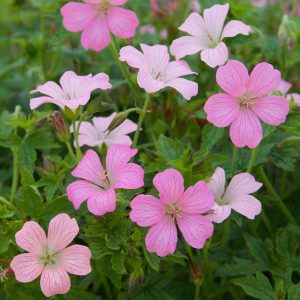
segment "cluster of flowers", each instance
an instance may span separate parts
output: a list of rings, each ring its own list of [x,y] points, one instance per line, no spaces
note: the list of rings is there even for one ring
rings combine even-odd
[[[120,51],[120,60],[127,63],[130,67],[138,69],[137,84],[148,93],[155,93],[166,87],[175,88],[187,101],[198,94],[198,84],[181,76],[196,74],[181,57],[200,52],[202,61],[211,67],[221,66],[217,69],[216,80],[223,92],[210,96],[204,107],[208,121],[218,127],[230,127],[230,138],[236,147],[246,147],[254,148],[261,142],[263,134],[260,120],[270,125],[276,126],[284,122],[289,110],[289,101],[284,97],[291,85],[281,80],[281,73],[265,62],[258,64],[253,70],[250,75],[242,62],[228,59],[228,50],[223,40],[240,34],[247,35],[251,32],[251,27],[239,21],[230,21],[224,28],[224,23],[229,8],[229,4],[217,5],[203,11],[203,17],[194,11],[178,29],[189,34],[173,41],[169,52],[177,58],[171,62],[167,46],[141,44],[142,52],[131,46],[123,47]],[[177,226],[188,244],[200,250],[213,233],[213,222],[220,223],[229,217],[232,209],[252,220],[261,212],[261,204],[252,194],[262,186],[250,173],[242,173],[234,176],[225,191],[226,180],[225,171],[218,167],[209,182],[200,181],[185,190],[184,179],[180,172],[174,169],[168,169],[155,175],[152,182],[159,194],[158,198],[151,195],[140,194],[131,201],[130,219],[141,227],[150,227],[145,240],[146,248],[160,256],[165,256],[175,252],[178,237]],[[137,150],[130,147],[132,142],[128,134],[138,130],[137,125],[128,119],[109,132],[108,128],[116,114],[106,117],[93,117],[93,123],[85,121],[78,125],[78,141],[80,147],[84,145],[95,147],[104,144],[108,146],[105,161],[101,161],[97,153],[91,149],[87,151],[71,174],[78,179],[67,187],[67,194],[75,209],[79,209],[82,203],[86,201],[88,210],[97,217],[116,210],[116,189],[136,189],[144,186],[144,171],[142,167],[129,161],[137,154]],[[86,246],[75,245],[67,247],[80,231],[76,221],[65,214],[59,214],[50,221],[47,238],[42,228],[35,221],[26,222],[23,227],[16,235],[16,243],[29,253],[17,255],[10,264],[19,282],[30,282],[41,275],[41,289],[46,296],[66,293],[70,288],[70,279],[67,273],[86,276],[91,270],[90,264],[91,252]],[[84,0],[85,3],[68,3],[61,9],[64,27],[73,32],[82,32],[81,41],[84,48],[99,51],[110,44],[111,33],[122,38],[133,38],[139,22],[135,12],[119,7],[128,0]],[[78,109],[87,104],[93,91],[97,89],[105,90],[111,88],[108,75],[101,73],[94,75],[80,76],[69,70],[60,78],[60,85],[50,81],[38,87],[32,93],[40,93],[44,95],[30,100],[31,110],[45,103],[55,104],[63,110],[68,108],[78,116]],[[299,95],[292,94],[286,97],[299,101]],[[282,95],[274,94],[274,90],[280,90]]]

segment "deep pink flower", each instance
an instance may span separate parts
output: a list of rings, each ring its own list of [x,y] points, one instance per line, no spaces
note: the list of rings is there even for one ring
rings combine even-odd
[[[176,249],[177,239],[177,234],[176,223],[188,244],[195,248],[199,249],[203,247],[207,239],[210,238],[213,232],[213,225],[209,218],[203,215],[209,211],[214,205],[214,199],[213,195],[209,190],[207,183],[201,181],[184,191],[184,181],[183,177],[179,171],[172,169],[168,169],[157,174],[153,179],[153,183],[159,194],[159,198],[149,195],[137,195],[131,202],[131,210],[130,217],[132,221],[143,227],[151,227],[147,234],[145,242],[148,252],[155,252],[160,256],[165,256],[174,253]]]
[[[213,222],[220,223],[227,219],[231,213],[232,209],[245,216],[249,219],[254,219],[256,215],[260,214],[261,210],[261,205],[260,201],[250,194],[255,192],[261,188],[262,183],[256,181],[252,175],[248,173],[242,173],[237,175],[233,177],[225,192],[225,184],[226,178],[224,169],[218,167],[212,177],[209,183],[209,188],[213,193],[215,197],[215,204],[212,210],[207,214]]]
[[[112,144],[118,144],[131,145],[132,141],[128,135],[130,133],[135,132],[137,128],[137,124],[128,119],[111,131],[108,131],[108,128],[111,123],[116,115],[116,113],[112,113],[109,117],[94,117],[92,120],[93,124],[89,122],[82,122],[79,129],[79,135],[78,139],[80,147],[86,145],[93,147],[97,146],[101,147],[103,143],[108,146]],[[71,126],[69,131],[73,132],[73,126]]]
[[[87,104],[90,98],[91,92],[96,89],[100,89],[105,90],[111,88],[108,75],[104,73],[100,73],[94,76],[90,74],[85,76],[80,76],[76,75],[73,71],[66,71],[62,76],[60,80],[60,86],[53,81],[49,81],[44,84],[37,87],[38,88],[30,93],[41,93],[46,95],[44,96],[34,98],[30,100],[30,107],[32,110],[38,107],[43,104],[48,103],[52,103],[58,106],[63,109],[66,107],[70,108],[72,110],[76,110],[79,106]]]
[[[72,32],[82,32],[81,39],[82,46],[87,50],[92,49],[96,51],[100,51],[109,46],[111,40],[110,36],[110,32],[118,37],[127,39],[133,37],[139,24],[138,18],[134,12],[130,10],[119,7],[129,0],[84,0],[85,3],[71,2],[64,5],[61,10],[61,13],[63,17],[63,24],[66,29]]]
[[[142,187],[144,184],[144,170],[138,165],[134,163],[129,163],[129,160],[137,153],[137,149],[132,149],[126,145],[113,144],[109,146],[106,157],[105,170],[96,152],[92,150],[88,150],[76,168],[72,172],[72,176],[80,178],[80,179],[70,184],[67,188],[67,194],[69,199],[73,204],[75,209],[78,209],[83,202],[87,200],[87,206],[89,211],[95,215],[101,216],[108,212],[113,212],[116,208],[116,197],[115,190],[120,188],[127,189],[136,189]]]
[[[177,90],[185,99],[189,100],[198,93],[198,86],[195,82],[179,77],[196,73],[191,70],[188,64],[184,61],[174,61],[170,62],[170,58],[167,46],[159,45],[149,46],[141,43],[142,52],[131,46],[123,47],[120,51],[120,61],[126,61],[129,66],[139,69],[137,81],[140,87],[146,90],[147,93],[154,93],[166,87],[171,87]]]
[[[276,126],[284,123],[289,110],[289,104],[284,97],[268,94],[276,90],[281,80],[281,75],[279,71],[274,69],[272,65],[264,62],[257,65],[253,70],[250,76],[245,66],[240,62],[235,60],[231,60],[224,66],[218,68],[216,77],[218,84],[222,89],[224,93],[215,94],[209,98],[204,107],[208,121],[212,123],[217,127],[225,127],[230,126],[230,136],[233,144],[239,147],[247,146],[254,149],[262,140],[262,128],[260,120],[270,125]]]
[[[281,81],[278,87],[277,88],[282,94],[286,96],[286,97],[290,102],[293,98],[295,103],[296,106],[300,106],[300,94],[294,93],[288,93],[288,92],[292,86],[292,84],[286,81],[282,80]]]
[[[224,64],[228,58],[228,50],[225,44],[222,40],[228,37],[233,37],[239,34],[248,35],[251,31],[251,27],[239,21],[230,21],[224,28],[224,22],[227,15],[228,14],[229,4],[221,5],[217,4],[209,8],[204,10],[203,17],[197,13],[193,12],[179,28],[182,31],[191,35],[189,36],[185,36],[178,39],[174,40],[170,48],[171,54],[176,56],[177,60],[187,55],[191,55],[196,53],[201,52],[201,60],[205,62],[209,66],[213,68]]]
[[[53,218],[49,223],[48,234],[48,238],[38,223],[34,221],[29,221],[24,224],[22,229],[16,233],[16,244],[28,252],[14,257],[10,265],[14,272],[17,280],[24,283],[31,282],[41,275],[40,284],[41,289],[45,296],[49,297],[58,294],[64,294],[68,292],[71,286],[70,278],[68,273],[83,276],[91,272],[90,260],[91,258],[91,252],[87,246],[77,245],[68,246],[77,235],[79,231],[79,228],[76,220],[71,218],[66,214],[62,213]]]

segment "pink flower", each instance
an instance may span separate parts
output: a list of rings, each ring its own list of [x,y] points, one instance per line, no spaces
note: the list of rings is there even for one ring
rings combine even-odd
[[[214,194],[216,203],[213,207],[212,211],[209,212],[208,215],[213,222],[220,223],[227,219],[231,213],[232,209],[243,215],[249,219],[254,219],[256,215],[260,214],[261,210],[261,203],[254,197],[250,194],[255,192],[261,188],[262,184],[259,182],[255,181],[255,179],[251,174],[247,173],[242,173],[234,176],[230,183],[225,192],[225,181],[226,181],[224,169],[218,167],[212,177],[209,183],[209,188]]]
[[[272,4],[276,4],[277,0],[251,0],[252,4],[258,7],[262,8]]]
[[[48,234],[48,238],[38,223],[34,221],[29,221],[24,224],[22,229],[16,233],[16,244],[28,252],[14,257],[10,265],[14,272],[17,280],[24,283],[31,282],[41,275],[40,284],[41,289],[45,296],[49,297],[58,294],[64,294],[68,292],[71,286],[70,278],[68,273],[83,276],[91,272],[90,260],[91,258],[91,252],[88,247],[80,245],[74,245],[67,247],[78,234],[79,228],[76,220],[71,218],[66,214],[62,213],[53,218],[49,223]]]
[[[201,10],[201,6],[198,1],[199,0],[191,0],[190,3],[190,7],[192,11],[199,13]]]
[[[35,93],[39,92],[47,96],[43,96],[35,98],[30,100],[30,107],[32,110],[38,107],[43,104],[48,103],[52,103],[58,106],[63,109],[66,107],[70,108],[72,110],[76,110],[79,106],[87,104],[90,98],[91,92],[96,89],[100,89],[105,90],[111,88],[108,75],[104,73],[100,73],[94,76],[90,74],[85,76],[80,76],[76,75],[73,71],[66,71],[62,76],[60,80],[60,86],[53,81],[49,81],[42,85],[37,87],[38,88],[30,93]]]
[[[112,144],[118,144],[131,145],[132,141],[127,134],[131,133],[136,131],[137,127],[135,123],[128,119],[127,119],[121,124],[110,132],[108,130],[109,126],[116,115],[116,112],[107,117],[95,117],[92,119],[93,125],[89,122],[82,122],[80,126],[79,133],[79,146],[87,145],[92,147],[97,146],[101,147],[103,143],[108,146]],[[71,133],[73,131],[73,127],[71,125],[70,129]]]
[[[281,92],[282,94],[286,96],[289,101],[291,101],[293,98],[296,106],[300,106],[300,94],[294,93],[288,93],[288,92],[292,86],[292,84],[286,81],[282,80],[281,81],[278,87],[277,86],[277,90]]]
[[[119,6],[124,4],[129,0],[84,0],[85,3],[71,2],[64,5],[61,10],[61,13],[63,17],[63,24],[66,29],[72,32],[82,32],[81,39],[82,46],[87,50],[92,49],[96,51],[100,51],[109,46],[110,42],[110,32],[120,38],[128,39],[133,37],[139,24],[138,18],[133,11],[119,7]]]
[[[191,55],[196,53],[201,52],[201,60],[205,62],[209,66],[213,68],[224,64],[228,58],[228,50],[222,39],[229,37],[233,37],[239,34],[248,35],[251,31],[251,27],[239,21],[230,21],[224,28],[224,22],[228,12],[229,4],[221,5],[217,4],[209,8],[204,10],[203,17],[197,13],[193,12],[179,28],[182,31],[187,32],[191,36],[185,36],[178,39],[174,40],[170,48],[171,54],[176,56],[177,60],[187,55]]]
[[[72,176],[80,178],[80,179],[70,184],[67,188],[67,194],[69,199],[73,204],[75,209],[78,209],[83,202],[87,200],[87,207],[90,212],[97,216],[101,216],[108,212],[113,212],[116,208],[116,197],[115,190],[120,188],[127,189],[136,189],[142,187],[144,184],[144,170],[137,164],[128,162],[138,151],[126,145],[113,144],[109,146],[106,157],[106,169],[104,169],[96,152],[92,150],[88,150],[83,158],[77,166],[72,172]]]
[[[250,76],[245,66],[240,62],[235,60],[231,60],[224,66],[218,68],[216,78],[219,86],[223,89],[224,93],[215,94],[209,98],[204,107],[208,121],[212,123],[217,127],[225,127],[230,126],[230,137],[234,145],[238,147],[248,146],[250,148],[254,148],[262,141],[262,128],[260,120],[270,125],[276,126],[284,123],[289,110],[289,105],[284,97],[273,95],[268,95],[277,88],[281,80],[281,75],[279,71],[274,69],[272,65],[264,62],[257,65],[253,70]]]
[[[156,28],[151,24],[147,24],[145,25],[140,27],[140,33],[143,35],[147,34],[151,35],[155,35],[156,33]]]
[[[154,93],[166,87],[171,87],[177,90],[186,100],[190,100],[192,96],[198,95],[198,85],[194,82],[180,77],[185,75],[196,74],[196,73],[192,71],[186,62],[182,61],[176,61],[170,62],[170,57],[166,46],[160,45],[149,46],[141,43],[142,52],[139,51],[131,46],[123,47],[120,51],[120,61],[126,61],[129,66],[139,69],[137,81],[140,87],[146,90],[147,93]]]
[[[200,181],[193,186],[184,191],[184,179],[179,171],[172,169],[168,169],[157,174],[153,179],[153,183],[159,194],[159,198],[149,195],[137,195],[131,202],[131,208],[130,219],[134,222],[143,227],[151,227],[147,234],[145,242],[148,252],[155,252],[160,256],[165,256],[174,253],[176,249],[177,239],[177,234],[176,223],[188,244],[195,248],[199,249],[203,247],[207,239],[210,238],[213,232],[213,225],[209,218],[203,215],[213,207],[214,201],[213,195],[209,190],[207,183]]]

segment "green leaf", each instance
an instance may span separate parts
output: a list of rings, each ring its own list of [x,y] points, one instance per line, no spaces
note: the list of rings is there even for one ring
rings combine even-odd
[[[116,273],[121,274],[126,274],[127,272],[125,266],[124,267],[124,262],[125,258],[123,254],[119,252],[114,252],[111,257],[112,268]]]
[[[23,143],[20,148],[18,152],[19,164],[26,168],[30,171],[33,172],[34,168],[34,164],[37,156],[35,149],[28,144],[27,143]]]
[[[180,158],[183,154],[185,150],[184,146],[180,141],[172,139],[163,135],[161,135],[157,143],[157,149],[159,154],[167,160],[176,160]]]
[[[24,186],[22,187],[22,191],[23,199],[18,201],[18,206],[29,216],[33,217],[38,218],[42,211],[42,199],[40,194],[36,186],[30,185],[32,186]]]
[[[288,291],[288,295],[287,299],[290,300],[299,300],[300,298],[300,283],[296,284],[298,285],[294,285],[290,287]]]
[[[160,263],[160,259],[155,253],[151,253],[149,252],[145,249],[143,249],[145,257],[147,261],[151,268],[152,268],[156,271],[158,272],[159,270]]]

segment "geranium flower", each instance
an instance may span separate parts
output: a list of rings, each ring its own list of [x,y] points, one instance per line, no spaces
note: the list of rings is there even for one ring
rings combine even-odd
[[[289,104],[284,97],[268,94],[276,90],[281,80],[281,75],[279,71],[274,69],[272,65],[264,62],[257,65],[253,70],[249,76],[247,69],[241,62],[235,60],[231,60],[224,66],[218,68],[216,77],[218,85],[221,87],[224,93],[215,94],[209,98],[204,107],[208,121],[219,127],[225,127],[230,126],[230,137],[234,145],[238,147],[248,146],[250,148],[254,148],[262,141],[262,128],[260,120],[270,125],[277,126],[284,122],[289,111]]]
[[[209,211],[214,205],[214,199],[213,194],[209,191],[207,183],[200,181],[193,186],[184,191],[184,179],[180,172],[174,169],[168,169],[157,174],[153,180],[153,184],[159,193],[159,198],[149,195],[138,195],[132,200],[130,205],[132,209],[130,213],[130,219],[134,222],[143,227],[151,227],[147,234],[145,242],[148,252],[155,252],[160,256],[165,256],[174,253],[176,249],[177,239],[177,233],[176,224],[183,235],[187,243],[193,247],[199,249],[203,247],[207,239],[210,238],[213,232],[213,225],[210,219],[203,215]]]
[[[239,34],[248,35],[251,31],[251,27],[239,21],[234,20],[229,22],[224,28],[224,22],[227,15],[228,14],[229,4],[222,5],[216,4],[209,8],[204,10],[203,17],[196,13],[195,12],[189,15],[185,22],[178,29],[191,35],[189,36],[185,36],[178,39],[174,40],[170,48],[171,54],[175,56],[177,60],[187,55],[191,55],[196,53],[201,52],[201,60],[205,62],[209,66],[213,68],[224,64],[228,58],[228,50],[225,44],[222,40],[228,37],[233,37]]]
[[[38,86],[36,90],[31,91],[31,94],[39,92],[45,95],[40,97],[34,98],[30,100],[30,107],[32,110],[35,109],[41,105],[47,103],[52,103],[58,106],[63,110],[66,106],[72,110],[76,110],[80,106],[87,104],[90,98],[91,94],[95,89],[100,89],[104,90],[112,88],[109,82],[109,76],[104,73],[99,73],[93,77],[91,74],[84,76],[80,76],[76,75],[73,71],[66,71],[62,76],[60,80],[60,86],[53,81],[49,81],[42,85]]]
[[[89,211],[95,215],[101,216],[108,212],[113,212],[116,208],[116,197],[115,190],[120,188],[127,189],[136,189],[142,187],[144,184],[144,170],[138,165],[134,163],[129,163],[129,160],[137,153],[137,149],[132,149],[126,145],[113,144],[109,146],[106,157],[105,170],[96,152],[92,150],[88,150],[76,168],[72,171],[72,175],[80,179],[67,186],[67,194],[69,199],[73,204],[74,208],[78,209],[83,202],[87,200],[87,206]]]
[[[170,58],[167,46],[159,45],[150,46],[143,44],[141,44],[142,53],[132,46],[125,46],[120,51],[120,61],[126,61],[129,66],[139,69],[137,80],[140,87],[144,89],[148,93],[154,93],[166,87],[171,87],[177,90],[186,100],[190,100],[192,96],[198,95],[198,85],[194,82],[180,77],[185,75],[196,74],[196,73],[192,71],[187,63],[183,61],[176,61],[170,62]]]
[[[256,181],[252,175],[248,173],[242,173],[234,176],[230,183],[225,192],[225,181],[226,181],[224,169],[218,167],[212,177],[208,184],[210,189],[214,194],[216,203],[214,205],[212,210],[207,215],[213,222],[220,223],[227,219],[231,213],[232,209],[243,215],[249,219],[254,219],[256,215],[261,214],[261,205],[260,201],[250,194],[255,192],[262,187],[262,183]]]
[[[119,7],[121,5],[125,4],[129,0],[84,0],[85,3],[71,2],[64,5],[61,9],[61,13],[63,17],[63,25],[68,31],[75,32],[82,32],[81,39],[82,46],[87,50],[92,49],[96,51],[100,51],[109,46],[111,40],[110,36],[110,32],[120,38],[128,39],[133,37],[139,24],[138,16],[133,11]]]
[[[300,106],[300,94],[294,93],[288,93],[292,86],[292,84],[286,81],[282,80],[281,81],[278,87],[277,86],[277,90],[281,92],[282,94],[286,96],[286,97],[290,102],[293,98],[296,106]]]
[[[127,119],[114,129],[111,131],[107,131],[110,125],[114,118],[118,114],[114,113],[107,117],[94,117],[92,120],[93,124],[89,122],[82,122],[79,129],[79,135],[78,139],[80,147],[84,145],[87,145],[92,147],[97,146],[101,147],[103,143],[108,146],[112,144],[118,144],[131,145],[132,141],[128,135],[130,133],[135,132],[137,128],[137,124],[128,119]],[[69,131],[73,132],[73,127],[71,126]],[[78,126],[78,124],[75,125]]]
[[[91,258],[91,252],[87,246],[77,245],[68,246],[77,235],[79,231],[79,228],[76,220],[71,218],[66,214],[63,213],[56,216],[50,221],[48,231],[48,238],[38,223],[34,221],[29,221],[24,224],[21,230],[16,233],[16,244],[28,252],[14,257],[10,265],[14,272],[17,280],[24,283],[31,282],[41,275],[40,282],[41,289],[44,295],[48,297],[58,294],[64,294],[68,292],[71,286],[70,278],[68,273],[83,276],[91,272],[90,260]]]

